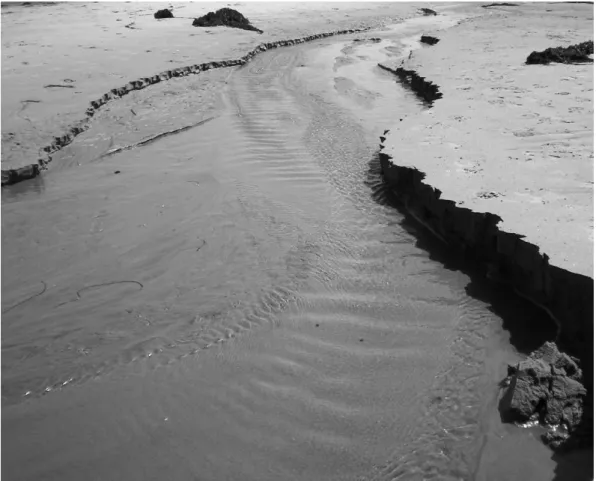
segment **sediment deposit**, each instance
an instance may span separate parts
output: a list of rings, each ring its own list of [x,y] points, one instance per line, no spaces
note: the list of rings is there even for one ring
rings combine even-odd
[[[144,77],[128,83],[122,87],[112,89],[96,100],[92,101],[86,112],[86,117],[73,126],[61,136],[55,137],[54,142],[40,149],[48,155],[39,159],[37,165],[43,169],[52,161],[51,154],[61,149],[72,142],[75,137],[88,129],[89,121],[101,107],[110,101],[124,96],[135,90],[140,90],[154,84],[174,78],[196,74],[209,70],[243,65],[248,62],[256,55],[271,49],[299,44],[333,36],[363,32],[369,30],[368,28],[335,31],[312,35],[300,38],[265,43],[258,46],[242,57],[237,59],[218,61],[199,64],[172,69],[150,77]],[[11,174],[8,170],[2,170],[2,186],[18,182],[30,178]],[[35,164],[27,166],[31,170]]]

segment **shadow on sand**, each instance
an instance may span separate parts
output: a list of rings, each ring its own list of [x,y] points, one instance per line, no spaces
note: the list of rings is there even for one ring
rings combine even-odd
[[[416,221],[401,204],[397,196],[384,182],[378,152],[370,159],[365,184],[371,189],[371,196],[376,203],[394,208],[403,215],[402,227],[416,238],[416,246],[426,251],[431,259],[442,264],[446,269],[462,272],[471,279],[465,289],[469,296],[488,304],[488,309],[501,318],[503,327],[510,335],[510,342],[518,352],[527,355],[541,346],[545,341],[555,341],[557,328],[549,316],[536,306],[515,294],[509,287],[487,280],[484,271],[474,261],[452,247],[447,246]],[[570,449],[553,452],[552,459],[557,463],[554,481],[566,481],[572,479],[576,481],[593,480],[593,396],[591,391],[581,424],[585,429],[579,429],[576,437],[571,437],[568,444]],[[591,369],[583,369],[587,376],[591,375]],[[588,448],[573,449],[578,445],[582,447],[591,444]]]

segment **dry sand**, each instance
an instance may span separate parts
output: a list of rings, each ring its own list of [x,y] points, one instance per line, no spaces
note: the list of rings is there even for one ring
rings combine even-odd
[[[165,3],[67,3],[22,5],[18,3],[2,2],[2,169],[20,167],[37,161],[41,149],[84,117],[90,102],[107,92],[139,78],[154,75],[166,70],[198,63],[238,58],[261,43],[342,29],[355,28],[395,22],[402,18],[416,16],[419,5],[395,3],[259,3],[176,3],[173,11],[175,19],[154,20],[154,12],[171,4]],[[264,30],[264,34],[224,27],[204,28],[192,27],[192,19],[227,5],[237,9],[259,28]]]
[[[480,15],[436,35],[441,40],[436,46],[425,46],[415,51],[403,64],[439,86],[443,96],[430,110],[399,120],[387,136],[385,152],[399,165],[411,166],[426,174],[425,182],[441,191],[442,197],[477,212],[492,212],[504,220],[498,225],[503,231],[520,234],[549,256],[551,265],[593,277],[593,114],[594,65],[524,65],[525,59],[533,51],[558,46],[565,46],[593,39],[593,5],[581,4],[524,3],[516,7],[477,8]]]

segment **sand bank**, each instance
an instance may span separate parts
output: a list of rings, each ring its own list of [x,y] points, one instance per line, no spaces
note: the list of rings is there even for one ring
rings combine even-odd
[[[398,71],[433,107],[419,114],[400,118],[383,138],[382,159],[386,178],[404,194],[412,212],[446,241],[465,246],[486,262],[490,275],[512,284],[522,294],[546,307],[560,323],[562,338],[590,358],[593,346],[593,65],[524,65],[531,51],[589,40],[593,35],[593,6],[584,4],[521,4],[516,7],[478,8],[479,14],[446,31],[434,33],[440,40],[437,44],[416,49],[409,58],[387,67]]]
[[[29,7],[5,2],[2,9],[2,167],[14,169],[37,162],[78,132],[91,104],[132,82],[138,82],[166,72],[186,72],[192,66],[226,62],[230,65],[262,44],[312,36],[324,32],[361,29],[417,15],[417,5],[360,3],[341,4],[257,3],[237,4],[209,3],[175,5],[173,19],[155,20],[153,14],[165,4],[136,3],[91,3],[33,4]],[[248,17],[253,24],[263,30],[263,34],[223,27],[203,28],[192,27],[192,19],[224,6],[232,6]],[[68,19],[68,28],[63,27]]]

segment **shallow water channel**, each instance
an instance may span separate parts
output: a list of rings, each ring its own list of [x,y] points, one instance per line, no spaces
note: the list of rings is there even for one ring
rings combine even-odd
[[[50,171],[35,180],[2,191],[2,420],[4,441],[2,473],[9,479],[351,480],[368,479],[551,479],[556,465],[533,431],[501,425],[496,408],[498,386],[507,362],[519,357],[491,304],[469,294],[469,277],[433,258],[419,241],[419,235],[387,199],[378,167],[378,136],[404,113],[424,108],[376,63],[404,52],[402,42],[424,28],[424,20],[380,31],[265,52],[242,68],[216,71],[155,85],[109,104],[94,120],[91,128],[55,157]],[[191,129],[112,155],[104,154],[162,133],[193,125]],[[523,306],[512,299],[512,310],[526,316]]]

